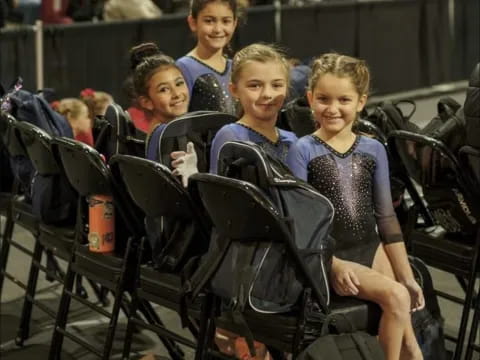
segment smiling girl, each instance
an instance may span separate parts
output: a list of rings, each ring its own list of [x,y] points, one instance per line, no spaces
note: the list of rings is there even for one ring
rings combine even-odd
[[[178,59],[176,63],[181,70],[185,78],[191,99],[190,110],[213,110],[234,113],[234,107],[228,89],[231,71],[231,61],[224,56],[224,51],[233,36],[237,23],[237,5],[236,0],[192,0],[190,14],[187,19],[190,28],[197,38],[197,44],[187,55]]]
[[[335,208],[332,236],[336,239],[336,247],[332,263],[331,283],[338,296],[354,296],[380,304],[383,312],[379,327],[379,340],[384,350],[387,360],[419,360],[423,358],[412,328],[410,312],[423,308],[425,303],[421,288],[416,282],[409,264],[401,230],[393,208],[390,190],[388,162],[384,145],[374,139],[352,133],[352,126],[367,100],[370,77],[369,70],[363,61],[351,57],[333,53],[323,55],[316,60],[312,70],[307,97],[318,128],[314,133],[301,138],[291,149],[288,158],[288,165],[296,176],[310,183],[331,200]]]
[[[150,134],[159,125],[164,124],[187,112],[189,100],[188,90],[184,79],[181,72],[171,57],[158,53],[152,53],[152,48],[156,48],[155,44],[147,43],[136,46],[130,51],[132,66],[134,68],[133,77],[133,86],[137,102],[145,113],[149,124],[147,133]]]

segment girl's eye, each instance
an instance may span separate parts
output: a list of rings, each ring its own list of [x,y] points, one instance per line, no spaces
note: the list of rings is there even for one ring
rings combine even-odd
[[[324,103],[327,102],[327,98],[322,96],[321,97],[317,97],[317,101]]]
[[[349,98],[341,98],[340,101],[342,103],[347,103],[351,101],[351,99]]]
[[[282,83],[275,83],[277,84],[273,84],[273,86],[275,89],[279,89],[284,87],[284,84]]]
[[[179,87],[183,86],[185,83],[183,80],[180,80],[176,82],[176,86]]]
[[[167,87],[160,87],[158,91],[161,93],[164,93],[169,91],[169,88]]]
[[[260,87],[260,84],[256,83],[250,83],[252,84],[248,84],[247,87],[249,88],[256,89]]]
[[[223,22],[224,25],[229,25],[234,22],[233,21],[232,19],[224,19]]]

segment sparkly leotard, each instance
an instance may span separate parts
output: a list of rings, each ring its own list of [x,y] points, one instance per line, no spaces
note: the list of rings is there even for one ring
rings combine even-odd
[[[233,114],[235,114],[235,108],[230,94],[228,88],[228,84],[230,80],[231,69],[232,63],[230,59],[227,59],[225,69],[222,73],[217,71],[208,65],[193,57],[188,55],[180,58],[176,61],[176,65],[179,67],[186,82],[190,94],[189,111],[206,110],[218,111]]]
[[[374,256],[381,240],[387,244],[403,240],[399,224],[394,211],[391,198],[388,164],[385,148],[379,141],[363,136],[357,136],[351,148],[346,153],[339,153],[315,135],[307,135],[298,140],[296,144],[291,147],[288,157],[288,164],[293,173],[298,177],[307,181],[333,202],[335,213],[332,234],[336,241],[335,255],[342,259],[356,262],[371,267]]]
[[[217,165],[218,155],[223,144],[228,141],[250,141],[259,145],[269,154],[284,163],[286,163],[288,152],[291,146],[298,139],[294,133],[280,129],[277,129],[279,136],[277,142],[273,142],[258,132],[242,124],[237,123],[233,123],[224,126],[219,130],[213,140],[210,155],[210,173],[217,173]]]

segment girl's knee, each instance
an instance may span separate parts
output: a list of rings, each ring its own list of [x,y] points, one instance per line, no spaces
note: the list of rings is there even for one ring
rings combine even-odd
[[[399,283],[393,283],[392,285],[385,289],[383,296],[382,306],[384,310],[393,314],[397,317],[406,319],[409,315],[410,311],[410,295],[408,291],[404,286]]]

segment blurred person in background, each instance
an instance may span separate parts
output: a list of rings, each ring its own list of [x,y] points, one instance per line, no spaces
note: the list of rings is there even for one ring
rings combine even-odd
[[[158,18],[162,15],[162,11],[154,4],[152,0],[107,0],[104,7],[103,16],[104,20],[108,21],[123,20],[147,19]]]

